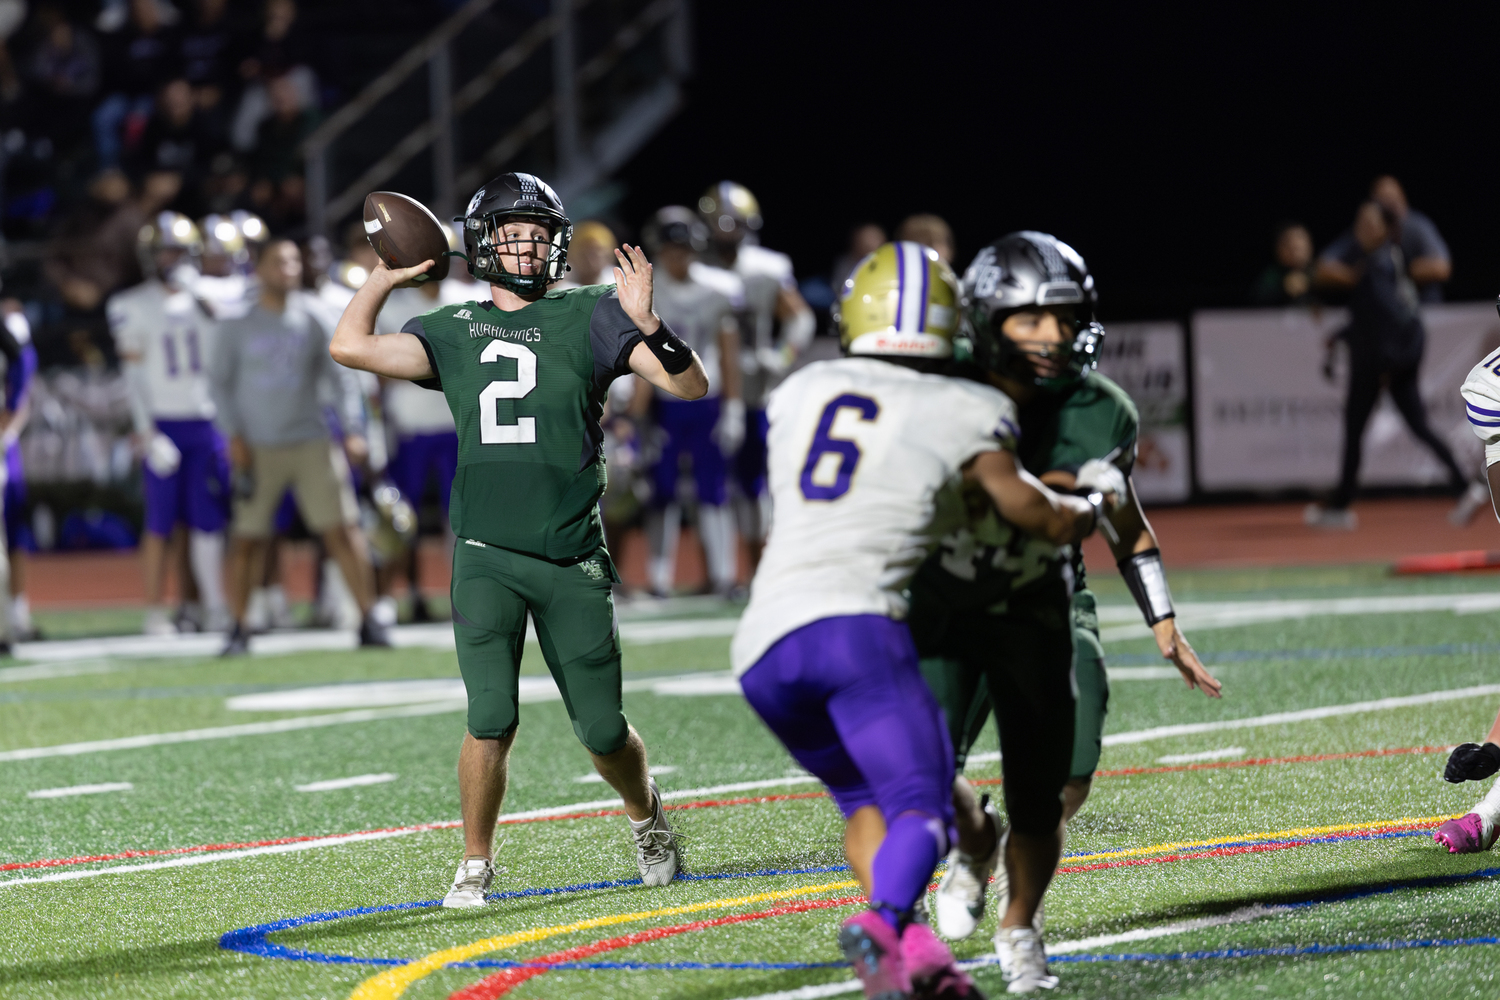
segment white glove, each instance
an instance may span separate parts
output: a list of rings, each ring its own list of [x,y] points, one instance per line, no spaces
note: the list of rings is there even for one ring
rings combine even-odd
[[[1126,497],[1126,479],[1120,469],[1112,463],[1101,459],[1089,459],[1079,469],[1075,478],[1076,486],[1080,489],[1085,489],[1091,492],[1114,493],[1121,502]]]
[[[742,400],[733,398],[721,400],[721,413],[711,436],[724,455],[729,456],[737,452],[744,440],[746,427],[745,407]]]
[[[755,356],[760,369],[775,377],[785,374],[790,368],[796,357],[786,350],[767,347],[756,348]]]
[[[154,433],[149,442],[144,459],[146,466],[156,475],[162,477],[170,476],[177,471],[181,462],[181,452],[169,437],[159,431]]]

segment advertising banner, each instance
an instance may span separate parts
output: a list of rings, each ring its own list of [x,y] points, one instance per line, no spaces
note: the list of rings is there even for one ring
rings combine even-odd
[[[1110,323],[1104,343],[1098,370],[1126,389],[1139,410],[1141,420],[1138,455],[1133,477],[1138,494],[1147,503],[1183,502],[1190,497],[1189,438],[1187,428],[1187,377],[1183,328],[1176,322]]]
[[[1348,321],[1344,309],[1201,311],[1192,318],[1197,486],[1204,491],[1329,490],[1337,483],[1341,458],[1343,410],[1349,363],[1341,343],[1335,353],[1331,381],[1324,373],[1325,341]],[[1432,429],[1448,444],[1464,469],[1482,469],[1482,447],[1465,420],[1459,387],[1470,369],[1500,343],[1500,318],[1492,304],[1438,304],[1422,308],[1428,337],[1419,383]],[[1418,486],[1444,483],[1448,477],[1436,459],[1412,435],[1384,393],[1366,428],[1360,484],[1371,486]]]

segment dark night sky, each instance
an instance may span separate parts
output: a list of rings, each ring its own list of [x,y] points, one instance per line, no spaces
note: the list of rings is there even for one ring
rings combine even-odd
[[[1500,292],[1500,251],[1496,247],[1496,94],[1500,9],[1422,4],[1383,14],[1368,4],[1198,6],[1184,9],[1115,4],[729,2],[696,2],[697,68],[686,109],[622,172],[630,190],[621,211],[634,222],[664,203],[691,203],[710,182],[726,177],[746,184],[760,198],[766,219],[762,242],[792,254],[801,277],[825,271],[855,223],[871,219],[892,228],[908,212],[935,211],[951,221],[960,243],[960,266],[986,241],[1016,228],[1044,228],[1077,246],[1099,278],[1103,317],[1173,316],[1200,305],[1236,305],[1269,256],[1270,230],[1282,217],[1304,220],[1320,248],[1346,226],[1375,173],[1392,171],[1404,182],[1413,205],[1432,216],[1451,245],[1456,268],[1449,299],[1484,299]]]

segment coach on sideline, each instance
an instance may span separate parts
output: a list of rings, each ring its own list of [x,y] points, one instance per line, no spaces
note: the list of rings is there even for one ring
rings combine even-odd
[[[362,453],[363,401],[353,372],[334,363],[328,352],[329,334],[302,301],[302,257],[295,242],[279,239],[265,247],[256,270],[260,285],[259,300],[243,318],[223,322],[210,367],[211,388],[222,429],[229,438],[235,485],[230,566],[230,610],[235,621],[223,655],[248,653],[248,634],[243,624],[252,580],[258,577],[275,510],[289,488],[308,529],[320,536],[329,554],[336,560],[363,615],[359,636],[361,645],[389,646],[385,628],[371,617],[374,600],[373,574],[358,526],[359,511],[350,488],[343,455],[333,450],[320,403],[320,387],[329,387],[345,429],[345,448]]]

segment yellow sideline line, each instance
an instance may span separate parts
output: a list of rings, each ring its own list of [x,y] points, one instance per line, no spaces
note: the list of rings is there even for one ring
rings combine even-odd
[[[1278,831],[1243,834],[1196,841],[1171,842],[1135,848],[1115,850],[1083,855],[1068,856],[1062,859],[1062,864],[1072,864],[1077,862],[1212,847],[1235,842],[1316,836],[1353,831],[1370,831],[1440,822],[1457,818],[1463,814],[1455,814],[1417,818],[1409,817],[1392,820],[1313,827],[1304,827]]]
[[[608,915],[555,926],[535,928],[488,938],[435,952],[412,962],[381,973],[361,983],[350,996],[349,1000],[392,1000],[402,994],[411,984],[450,963],[464,961],[482,954],[559,935],[634,921],[772,901],[855,887],[858,882],[847,880],[798,889],[783,890],[630,913]]]

